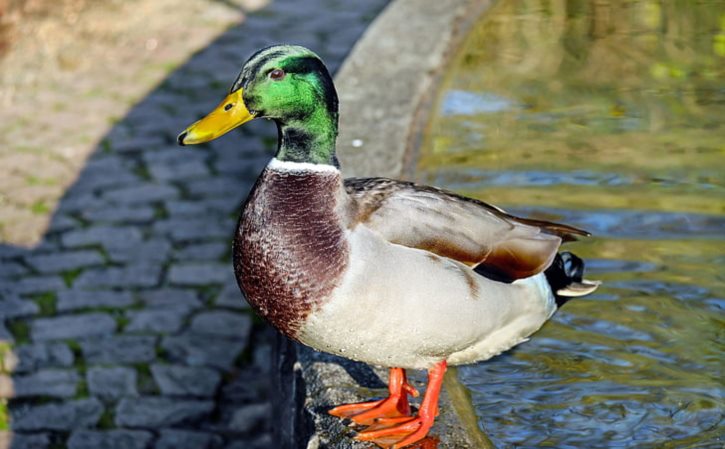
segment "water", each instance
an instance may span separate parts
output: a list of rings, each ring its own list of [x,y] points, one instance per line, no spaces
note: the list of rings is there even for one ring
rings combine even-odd
[[[723,448],[725,437],[723,391],[723,335],[725,232],[725,1],[512,0],[499,2],[478,21],[446,74],[416,168],[418,181],[441,186],[502,206],[514,213],[568,223],[588,229],[595,236],[567,247],[588,261],[588,277],[605,282],[596,294],[569,302],[531,341],[498,358],[459,370],[461,381],[469,388],[480,425],[499,448]]]

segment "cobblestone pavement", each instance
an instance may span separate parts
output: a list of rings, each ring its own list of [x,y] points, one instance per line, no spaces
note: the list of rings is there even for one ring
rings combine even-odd
[[[251,314],[236,287],[230,263],[230,244],[240,204],[276,146],[276,130],[271,123],[253,123],[224,138],[201,147],[178,148],[174,140],[177,133],[220,101],[245,58],[256,48],[277,42],[297,43],[317,50],[334,70],[386,1],[346,2],[342,0],[277,0],[231,29],[173,73],[109,131],[61,202],[41,243],[31,250],[0,243],[0,331],[3,374],[0,378],[0,396],[6,399],[0,409],[0,448],[139,449],[249,449],[274,447],[269,398],[269,376],[273,332]]]

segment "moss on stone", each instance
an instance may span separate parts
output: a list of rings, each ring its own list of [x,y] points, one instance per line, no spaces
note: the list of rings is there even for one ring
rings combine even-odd
[[[159,394],[159,389],[155,381],[151,372],[150,365],[143,363],[141,364],[135,364],[134,367],[137,372],[137,387],[139,391],[142,395],[148,395]]]
[[[116,427],[115,424],[114,414],[112,409],[106,409],[98,421],[97,426],[99,429],[106,430],[114,429]]]
[[[41,316],[54,316],[56,313],[57,297],[54,292],[45,292],[33,296],[32,298],[39,308]]]
[[[27,322],[20,320],[14,320],[9,322],[7,326],[9,330],[13,336],[17,344],[30,343],[30,328]]]
[[[68,288],[71,288],[76,278],[83,272],[83,268],[76,268],[76,269],[64,271],[60,273],[61,277]]]
[[[88,386],[87,381],[83,379],[78,383],[75,396],[76,399],[81,399],[86,398],[90,396],[90,394]]]

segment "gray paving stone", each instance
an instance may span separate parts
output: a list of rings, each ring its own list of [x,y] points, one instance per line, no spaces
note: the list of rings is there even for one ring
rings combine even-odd
[[[156,338],[149,336],[133,336],[121,335],[83,341],[80,343],[83,355],[87,363],[92,364],[121,364],[144,363],[153,361],[156,357],[155,344]]]
[[[215,405],[213,401],[184,400],[160,397],[141,397],[132,399],[123,399],[116,408],[115,421],[117,426],[123,427],[156,429],[175,425],[197,421],[206,417],[214,410]]]
[[[129,207],[106,207],[83,210],[80,215],[85,219],[98,223],[113,223],[117,222],[132,223],[142,223],[151,221],[155,216],[155,212],[153,208],[149,206],[137,206]]]
[[[156,101],[157,92],[153,92],[150,96],[145,99],[143,108],[135,108],[130,111],[124,119],[124,123],[129,125],[130,130],[124,135],[116,137],[116,141],[121,142],[129,139],[139,133],[135,132],[135,125],[142,124],[151,121],[155,121],[169,113],[165,109],[173,104],[167,101]],[[147,155],[158,151],[162,152],[163,150],[150,151],[146,150],[139,154],[144,161],[147,160]]]
[[[100,245],[109,250],[113,248],[124,247],[142,241],[142,236],[141,232],[137,227],[125,226],[94,226],[89,228],[70,231],[63,234],[61,238],[63,246],[72,248],[91,245]]]
[[[264,427],[264,423],[269,422],[271,418],[271,404],[267,403],[261,404],[251,404],[242,406],[238,408],[233,412],[228,424],[228,429],[232,431],[243,433],[247,433],[253,430],[259,431]]]
[[[254,157],[250,158],[248,155],[235,152],[227,152],[220,155],[214,162],[214,167],[217,172],[228,175],[240,176],[244,176],[250,179],[256,179],[269,162],[270,156]]]
[[[77,371],[49,369],[26,375],[13,376],[12,382],[14,393],[14,397],[19,398],[37,396],[46,396],[60,398],[67,398],[75,396],[79,378]]]
[[[175,264],[171,266],[167,277],[169,282],[178,285],[197,285],[220,284],[226,283],[234,279],[232,267],[228,264],[217,263],[213,264],[207,263],[185,263],[183,264]]]
[[[172,88],[178,90],[198,90],[209,87],[208,80],[196,73],[186,73],[182,71],[173,74],[166,80]]]
[[[41,253],[47,253],[55,251],[59,251],[61,248],[57,236],[50,236],[40,242],[39,242],[37,246],[33,247],[32,252]]]
[[[69,215],[63,214],[55,214],[52,219],[50,223],[48,228],[47,233],[59,233],[64,232],[78,227],[82,224],[77,220]]]
[[[200,151],[197,147],[179,148],[176,144],[164,149],[153,152],[145,152],[141,154],[141,158],[147,167],[155,165],[173,166],[183,164],[187,162],[192,162],[203,163],[209,159],[209,154],[205,151]],[[178,98],[169,98],[167,104],[178,104]]]
[[[209,176],[210,172],[206,164],[201,161],[184,161],[179,158],[177,153],[177,161],[182,161],[175,164],[159,163],[147,164],[147,167],[152,177],[157,180],[164,181],[199,178]]]
[[[79,288],[122,288],[145,287],[153,287],[159,284],[162,271],[162,266],[145,262],[130,265],[120,268],[116,268],[90,269],[83,272],[74,282],[74,287]]]
[[[96,290],[79,290],[73,289],[58,293],[56,307],[59,312],[63,312],[72,311],[80,309],[104,307],[113,308],[123,308],[133,305],[134,300],[130,292],[126,291]]]
[[[223,338],[194,334],[186,333],[178,336],[168,336],[163,339],[162,346],[172,361],[194,366],[209,366],[224,369],[232,368],[236,359],[247,346],[248,339],[241,335],[235,339]]]
[[[70,193],[74,195],[93,194],[100,190],[111,188],[117,188],[136,184],[143,181],[139,177],[129,171],[120,171],[117,173],[108,173],[105,171],[90,171],[89,175],[79,178],[70,189]]]
[[[210,449],[213,447],[218,447],[221,443],[221,437],[210,433],[189,431],[173,429],[164,429],[160,431],[160,436],[153,449]]]
[[[168,259],[172,249],[171,245],[166,239],[158,238],[153,238],[141,242],[133,243],[121,248],[115,248],[108,253],[109,257],[113,262],[134,263],[154,264],[158,265]]]
[[[113,151],[121,153],[146,151],[155,148],[161,147],[165,144],[165,140],[157,136],[149,136],[140,135],[120,140],[111,140],[111,146]]]
[[[26,262],[36,270],[44,274],[51,273],[56,273],[96,265],[104,264],[104,259],[97,251],[89,250],[82,250],[80,251],[71,251],[31,256],[25,258]]]
[[[65,343],[35,343],[33,344],[20,345],[14,348],[15,360],[11,365],[9,371],[20,373],[30,372],[46,368],[59,368],[72,366],[74,362],[74,356],[72,352]]]
[[[272,123],[262,123],[262,121],[254,121],[245,125],[241,132],[246,132],[245,136],[236,140],[232,139],[218,139],[208,143],[207,146],[210,147],[212,152],[218,155],[238,152],[242,149],[244,154],[257,157],[260,156],[266,156],[271,159],[276,149],[276,126]]]
[[[247,339],[251,331],[252,321],[250,316],[228,311],[211,311],[200,313],[193,318],[190,328],[191,332],[196,333],[217,336],[235,338],[242,336],[242,338]]]
[[[193,290],[189,290],[170,288],[163,288],[154,290],[140,291],[138,294],[141,300],[146,304],[150,306],[170,306],[181,305],[189,307],[193,309],[201,307],[202,304],[198,297],[198,293]]]
[[[128,158],[122,155],[94,153],[86,164],[86,169],[90,170],[103,172],[104,175],[112,174],[116,172],[129,170],[132,168],[133,164]],[[120,137],[120,133],[123,133],[123,138],[127,138],[131,135],[128,130],[122,129],[125,128],[121,125],[110,131],[108,136],[109,138]]]
[[[141,123],[135,126],[134,125],[134,130],[140,134],[155,134],[164,138],[166,141],[175,140],[179,132],[189,125],[188,119],[184,120],[180,113],[178,116],[172,116],[168,115],[164,117],[162,116],[153,122]],[[176,108],[181,107],[178,103],[181,99],[177,97],[177,103]],[[164,146],[163,145],[158,148],[163,150]],[[166,145],[167,147],[171,145]]]
[[[39,405],[21,405],[10,408],[10,413],[13,424],[13,429],[19,431],[40,431],[45,430],[68,431],[95,426],[103,413],[103,406],[97,398],[87,399]]]
[[[5,261],[27,255],[30,251],[26,248],[0,243],[0,259]]]
[[[153,438],[153,434],[147,431],[133,430],[127,430],[92,431],[82,431],[74,432],[70,437],[67,443],[67,449],[146,449]]]
[[[151,371],[155,381],[164,395],[179,396],[213,397],[221,381],[221,376],[218,371],[204,367],[192,367],[181,365],[165,365],[157,364],[151,366]]]
[[[218,177],[186,182],[185,186],[191,196],[200,198],[212,196],[223,197],[232,202],[239,202],[247,196],[253,185],[252,181],[244,181],[237,177],[230,177],[216,176]]]
[[[215,242],[211,243],[191,244],[175,251],[174,252],[174,258],[179,261],[198,260],[202,260],[217,261],[230,250],[231,246],[230,242]]]
[[[169,201],[164,203],[164,207],[171,216],[185,216],[194,217],[207,212],[209,209],[208,205],[202,201],[180,200],[182,201]]]
[[[18,294],[29,294],[51,292],[66,289],[66,285],[62,278],[58,276],[38,276],[34,277],[25,277],[16,282],[12,286],[12,290]]]
[[[194,218],[206,213],[221,214],[226,214],[240,210],[241,205],[232,203],[222,198],[223,199],[210,199],[203,201],[194,200],[172,201],[168,201],[163,204],[165,208],[171,218],[180,218],[185,217],[190,218]]]
[[[0,340],[3,340],[7,342],[12,342],[16,341],[14,336],[8,329],[4,322],[5,321],[0,321]]]
[[[86,192],[74,193],[72,187],[68,193],[60,203],[59,202],[56,212],[64,214],[75,213],[90,208],[100,208],[106,206],[106,202],[102,200],[94,193]],[[80,230],[69,231],[72,232],[76,232]]]
[[[131,133],[131,125],[125,122],[118,123],[107,132],[102,145],[109,145],[112,140],[120,141],[129,138]],[[107,159],[126,160],[125,155],[118,155],[110,151],[104,151],[103,153],[97,152],[91,157],[91,162]],[[106,143],[106,141],[110,142]]]
[[[140,178],[132,172],[132,165],[128,160],[115,156],[96,157],[87,162],[83,175],[74,184],[71,190],[73,194],[85,192],[89,192],[106,187],[124,185],[132,185],[139,182]]]
[[[161,201],[175,199],[179,196],[179,192],[175,187],[165,184],[142,184],[118,189],[108,190],[103,193],[102,198],[108,201],[123,205],[131,205],[158,202]]]
[[[46,449],[50,447],[50,437],[46,434],[26,434],[8,431],[0,431],[0,448],[7,449]]]
[[[236,283],[225,285],[217,297],[214,302],[216,306],[241,310],[249,310],[250,308],[248,303]]]
[[[17,262],[13,261],[0,261],[0,279],[4,278],[8,278],[20,276],[26,274],[28,271],[24,266]]]
[[[36,303],[31,300],[24,299],[14,296],[10,296],[5,299],[0,300],[0,320],[14,319],[14,318],[31,316],[39,313],[39,308]]]
[[[234,233],[236,224],[235,221],[227,217],[216,219],[208,217],[206,218],[172,218],[165,220],[161,220],[154,223],[154,232],[158,235],[171,237],[176,242],[201,241],[207,241],[210,239],[223,239],[230,240]]]
[[[128,332],[174,333],[176,333],[182,326],[191,309],[182,305],[168,307],[161,309],[154,309],[130,312],[126,315],[131,319],[129,323],[123,331]]]
[[[126,367],[92,367],[87,370],[86,376],[88,387],[91,394],[105,399],[115,399],[127,396],[138,396],[136,385],[137,381],[137,374],[134,369]]]
[[[88,313],[88,314],[36,319],[31,325],[31,335],[34,341],[48,340],[71,339],[95,336],[109,335],[115,332],[117,325],[115,320],[109,315],[105,313]]]

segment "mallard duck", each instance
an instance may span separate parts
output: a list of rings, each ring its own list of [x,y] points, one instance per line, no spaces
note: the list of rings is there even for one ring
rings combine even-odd
[[[275,120],[280,135],[277,153],[261,174],[243,207],[234,243],[233,261],[238,284],[253,309],[286,336],[312,348],[370,364],[390,367],[389,396],[382,400],[334,407],[330,413],[366,427],[355,438],[399,449],[425,438],[435,419],[442,379],[447,366],[484,361],[524,341],[541,327],[567,298],[591,293],[599,284],[582,279],[583,261],[570,253],[557,253],[561,244],[589,233],[567,225],[515,217],[494,206],[433,187],[384,178],[342,179],[335,148],[338,126],[338,101],[332,78],[321,59],[305,47],[280,45],[259,50],[245,63],[226,98],[208,115],[191,125],[177,137],[182,146],[210,141],[257,117]],[[428,369],[429,382],[418,412],[412,415],[407,396],[418,394],[406,379],[405,369]]]

